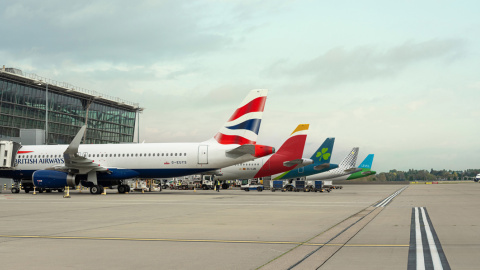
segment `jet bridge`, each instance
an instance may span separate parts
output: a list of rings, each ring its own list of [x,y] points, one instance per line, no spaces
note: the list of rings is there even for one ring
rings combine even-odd
[[[19,143],[12,141],[0,141],[0,169],[11,169],[15,167],[16,166],[15,161],[18,150],[22,147]]]

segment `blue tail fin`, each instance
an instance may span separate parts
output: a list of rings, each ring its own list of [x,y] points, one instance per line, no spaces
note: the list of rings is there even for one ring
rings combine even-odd
[[[363,161],[359,166],[359,168],[364,169],[364,168],[367,169],[371,169],[373,163],[374,155],[375,154],[369,154]]]
[[[330,159],[332,154],[335,138],[327,138],[314,154],[313,154],[311,158],[314,162],[314,164],[319,164],[330,163]]]

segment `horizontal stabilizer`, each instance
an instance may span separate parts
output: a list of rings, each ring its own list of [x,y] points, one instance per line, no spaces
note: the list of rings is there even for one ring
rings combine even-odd
[[[253,156],[254,154],[255,156],[255,145],[251,144],[245,144],[231,150],[225,151],[229,154],[242,156],[241,155],[249,154]]]
[[[330,163],[322,163],[324,164],[319,164],[321,165],[314,166],[314,170],[322,170],[327,168],[330,167]]]
[[[346,173],[348,173],[353,174],[353,173],[361,171],[363,169],[361,169],[354,167],[352,168],[350,168],[343,171]]]
[[[296,165],[301,165],[296,167],[303,167],[308,165],[313,164],[313,160],[309,159],[305,159],[301,158],[302,159],[297,159],[289,161],[284,162],[283,165],[286,167],[290,167]]]
[[[372,175],[376,174],[376,171],[366,171],[361,173],[363,174],[361,175]]]

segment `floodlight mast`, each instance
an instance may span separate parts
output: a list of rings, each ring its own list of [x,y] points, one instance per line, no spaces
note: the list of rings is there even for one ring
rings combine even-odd
[[[41,80],[33,82],[38,85],[46,85],[46,93],[45,98],[46,96],[45,109],[45,145],[48,145],[49,141],[48,143],[48,85],[50,85],[46,82],[44,82]]]

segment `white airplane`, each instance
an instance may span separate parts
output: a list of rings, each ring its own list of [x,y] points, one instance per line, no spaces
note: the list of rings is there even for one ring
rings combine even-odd
[[[351,180],[365,177],[376,174],[376,172],[371,170],[372,164],[373,164],[374,154],[369,154],[358,167],[356,172],[355,172],[351,174],[346,174],[342,176],[337,177],[328,179],[330,181],[347,180]]]
[[[215,180],[224,180],[247,179],[257,178],[269,176],[314,163],[312,159],[303,159],[302,156],[309,126],[308,124],[299,124],[290,136],[276,152],[274,155],[267,156],[243,163],[220,169],[215,177]]]
[[[273,147],[256,144],[258,134],[266,100],[268,90],[252,90],[243,101],[231,117],[214,137],[209,140],[199,143],[160,143],[80,145],[86,126],[82,127],[70,145],[47,145],[23,146],[17,153],[15,161],[17,166],[8,170],[0,170],[0,177],[12,178],[16,181],[28,179],[32,179],[32,185],[24,184],[26,192],[33,190],[33,186],[41,189],[60,189],[66,186],[75,186],[81,184],[89,188],[92,194],[99,194],[103,192],[103,186],[118,185],[118,192],[123,193],[128,192],[129,187],[123,184],[122,180],[130,178],[168,178],[194,174],[215,170],[269,155],[276,151]]]
[[[332,178],[340,177],[345,175],[349,175],[362,170],[363,169],[356,168],[356,162],[358,154],[359,148],[355,146],[350,152],[338,166],[338,168],[332,169],[327,171],[312,175],[306,176],[306,180],[328,180]]]

